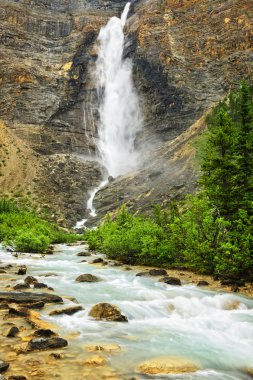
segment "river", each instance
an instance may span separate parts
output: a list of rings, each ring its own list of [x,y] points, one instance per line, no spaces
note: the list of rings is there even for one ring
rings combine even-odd
[[[122,347],[122,351],[111,357],[111,364],[118,372],[124,376],[134,375],[138,364],[143,360],[162,355],[185,356],[200,364],[201,370],[191,374],[159,376],[153,376],[154,379],[166,378],[173,379],[202,380],[206,379],[219,380],[230,380],[247,379],[250,378],[238,370],[253,365],[253,300],[233,293],[219,293],[203,289],[186,283],[181,286],[173,286],[158,282],[156,278],[136,277],[136,272],[132,270],[127,271],[116,267],[93,265],[88,262],[95,257],[87,257],[87,262],[81,262],[84,258],[76,255],[85,247],[58,245],[54,254],[41,258],[35,255],[20,255],[18,259],[6,251],[1,252],[1,261],[27,265],[29,269],[29,275],[33,275],[41,281],[53,287],[56,294],[74,297],[86,309],[71,316],[49,316],[47,310],[41,314],[46,321],[55,323],[64,331],[70,334],[78,331],[79,335],[70,343],[78,346],[87,343],[98,342],[117,343]],[[88,316],[91,306],[99,302],[109,302],[117,305],[128,318],[128,323],[97,321]],[[102,278],[102,282],[92,283],[81,283],[75,282],[76,277],[83,273],[92,273]],[[229,310],[234,301],[240,307],[235,310]],[[66,305],[72,305],[76,303],[65,299]],[[47,272],[53,272],[55,276],[46,277]],[[143,376],[138,375],[140,379],[152,378]]]

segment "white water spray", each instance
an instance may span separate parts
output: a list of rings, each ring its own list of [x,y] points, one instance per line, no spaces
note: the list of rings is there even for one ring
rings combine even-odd
[[[124,35],[123,31],[131,3],[127,3],[120,19],[116,17],[112,17],[104,28],[101,29],[98,37],[99,45],[99,50],[96,65],[97,86],[98,90],[100,123],[98,130],[98,147],[102,162],[110,176],[116,177],[131,171],[138,165],[139,158],[134,146],[137,133],[141,130],[142,122],[141,114],[137,95],[133,85],[132,76],[132,63],[130,59],[123,59],[124,39]]]

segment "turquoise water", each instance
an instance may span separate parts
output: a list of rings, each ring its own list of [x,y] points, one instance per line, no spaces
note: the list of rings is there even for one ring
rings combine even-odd
[[[18,259],[12,257],[10,253],[1,252],[1,262],[13,262],[27,265],[29,269],[28,274],[34,275],[41,281],[54,288],[57,295],[74,297],[86,309],[71,316],[58,316],[50,317],[46,311],[42,312],[43,318],[57,324],[66,332],[81,332],[75,342],[82,345],[94,342],[118,343],[122,348],[122,352],[112,357],[111,362],[112,366],[127,376],[134,374],[138,364],[143,360],[162,355],[185,356],[200,364],[201,370],[195,373],[179,375],[153,376],[154,379],[219,380],[227,380],[250,379],[238,370],[248,366],[253,367],[253,300],[234,294],[219,293],[200,289],[192,285],[186,284],[181,287],[177,287],[158,282],[155,278],[136,277],[135,271],[124,271],[116,267],[98,266],[80,262],[85,257],[79,257],[75,255],[84,248],[63,246],[57,246],[57,252],[44,258],[34,255],[23,255]],[[129,323],[116,323],[96,321],[88,316],[91,306],[99,302],[109,302],[117,305],[128,318]],[[103,281],[96,283],[76,283],[74,278],[83,273],[91,273],[101,277]],[[239,308],[235,310],[227,310],[228,305],[235,301],[240,302]],[[65,305],[75,304],[65,298]],[[54,272],[56,276],[44,276],[49,272]],[[152,377],[139,376],[143,379]],[[88,257],[88,261],[95,257]]]

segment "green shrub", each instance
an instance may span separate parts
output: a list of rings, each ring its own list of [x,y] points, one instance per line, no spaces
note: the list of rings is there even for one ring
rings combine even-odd
[[[19,206],[12,200],[11,200],[4,197],[0,199],[0,241],[6,246],[11,246],[16,250],[22,252],[42,252],[46,250],[50,244],[57,243],[70,243],[82,239],[82,236],[67,233],[54,224],[37,216],[33,211],[28,211],[29,207],[29,203],[27,199],[22,199]]]
[[[22,231],[22,230],[16,235],[14,244],[17,251],[22,252],[44,252],[48,247],[50,243],[50,239],[48,236],[38,233],[37,232],[32,230],[28,231]]]

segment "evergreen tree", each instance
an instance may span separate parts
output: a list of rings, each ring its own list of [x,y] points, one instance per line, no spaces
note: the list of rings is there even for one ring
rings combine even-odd
[[[237,124],[238,134],[237,136],[235,150],[237,158],[237,165],[238,169],[236,177],[238,192],[239,208],[245,210],[252,215],[253,211],[252,203],[253,201],[253,107],[252,94],[250,88],[244,80],[236,98],[237,101],[234,107],[235,111],[234,117]]]
[[[211,202],[218,210],[221,215],[226,217],[231,218],[237,206],[236,202],[234,200],[234,195],[236,187],[236,167],[235,150],[236,132],[234,123],[228,113],[224,104],[220,104],[218,108],[214,112],[212,116],[208,121],[209,133],[202,165],[202,176],[200,180]]]
[[[231,93],[228,100],[222,103],[214,109],[212,114],[207,121],[209,133],[202,165],[202,174],[201,181],[210,200],[218,209],[223,216],[231,220],[236,219],[240,209],[246,211],[249,215],[253,215],[253,110],[252,91],[247,83],[244,81],[239,90]]]

